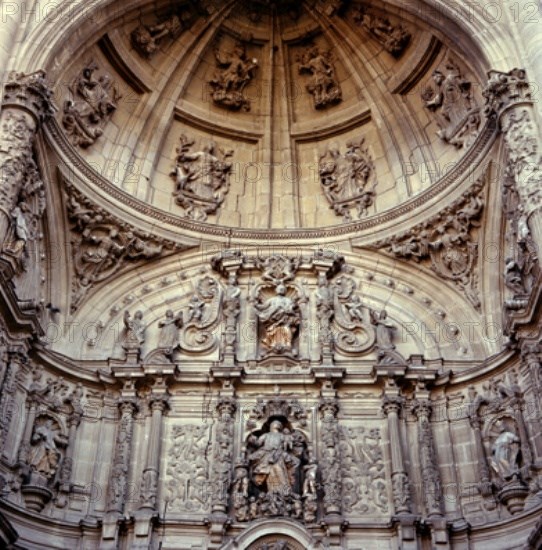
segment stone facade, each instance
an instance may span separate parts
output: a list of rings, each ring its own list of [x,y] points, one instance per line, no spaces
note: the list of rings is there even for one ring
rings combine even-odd
[[[253,1],[57,2],[56,11],[27,16],[4,3],[0,61],[4,71],[0,125],[0,541],[7,548],[315,550],[537,549],[542,542],[542,406],[541,276],[538,248],[542,243],[539,67],[540,15],[534,3],[517,3],[498,14],[472,3],[331,1]]]

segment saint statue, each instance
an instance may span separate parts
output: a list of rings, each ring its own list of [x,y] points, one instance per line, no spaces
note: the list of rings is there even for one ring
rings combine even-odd
[[[288,295],[286,286],[280,283],[276,288],[276,295],[268,299],[264,302],[255,304],[257,316],[264,325],[265,329],[265,335],[262,341],[262,345],[268,350],[272,352],[279,353],[289,352],[293,350],[293,340],[297,327],[300,323],[301,317],[297,301]]]
[[[125,310],[124,317],[124,321],[126,333],[126,338],[125,342],[128,344],[135,344],[141,346],[145,339],[145,326],[143,320],[143,313],[138,310],[132,319],[129,312]]]
[[[29,464],[32,470],[48,478],[52,478],[56,472],[61,455],[57,447],[57,443],[63,442],[61,435],[59,435],[53,426],[53,420],[49,418],[43,423],[36,425],[31,440],[32,448],[29,457]]]
[[[284,434],[285,429],[279,420],[275,420],[270,423],[269,431],[258,437],[254,444],[259,448],[248,456],[252,466],[253,480],[257,487],[265,489],[267,493],[274,493],[289,494],[294,487],[297,470],[301,462],[289,449],[292,441]]]
[[[520,467],[520,440],[518,436],[512,432],[503,424],[499,422],[499,427],[501,432],[495,440],[492,447],[492,455],[490,461],[491,466],[500,478],[507,481],[517,474]]]

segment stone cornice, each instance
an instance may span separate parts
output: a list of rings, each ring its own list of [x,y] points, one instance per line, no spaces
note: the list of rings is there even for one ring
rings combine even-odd
[[[429,188],[394,208],[358,221],[323,228],[303,229],[272,229],[264,230],[231,228],[223,226],[198,222],[177,216],[147,204],[114,185],[91,168],[74,149],[54,119],[49,119],[45,125],[46,138],[52,143],[60,157],[66,161],[76,177],[82,180],[72,182],[79,191],[90,197],[98,193],[112,205],[112,214],[119,216],[127,222],[132,223],[143,215],[146,222],[151,225],[158,223],[170,230],[169,239],[174,230],[180,228],[184,230],[181,238],[184,242],[191,237],[220,241],[234,239],[241,242],[249,240],[286,241],[311,241],[315,239],[337,240],[343,238],[354,237],[365,240],[369,243],[394,234],[395,227],[403,231],[408,228],[406,224],[399,228],[399,222],[408,221],[407,217],[423,207],[435,203],[452,189],[459,188],[464,191],[470,186],[471,180],[472,166],[483,164],[482,160],[497,136],[495,119],[489,119],[472,147],[455,166]],[[378,226],[382,228],[382,233],[369,236],[369,232]],[[121,207],[113,209],[113,201],[120,203]],[[425,217],[429,217],[434,213],[430,208]]]

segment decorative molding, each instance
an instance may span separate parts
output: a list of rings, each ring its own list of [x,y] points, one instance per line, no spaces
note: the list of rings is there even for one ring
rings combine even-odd
[[[231,228],[224,226],[188,220],[151,206],[115,186],[95,172],[75,151],[62,136],[56,123],[50,119],[46,124],[47,131],[66,159],[91,183],[112,198],[132,210],[133,214],[142,214],[165,224],[212,237],[225,237],[244,240],[249,239],[286,240],[290,241],[294,239],[311,241],[317,238],[328,238],[346,235],[356,235],[373,228],[389,223],[417,210],[443,193],[455,184],[468,173],[480,158],[481,154],[486,151],[496,137],[496,127],[494,119],[489,118],[475,143],[456,165],[443,176],[440,180],[424,191],[400,205],[387,211],[362,220],[323,229],[262,230]]]

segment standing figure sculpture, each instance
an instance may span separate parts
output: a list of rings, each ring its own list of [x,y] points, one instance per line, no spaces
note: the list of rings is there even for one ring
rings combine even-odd
[[[342,92],[335,73],[335,69],[331,59],[331,52],[321,52],[318,47],[314,46],[308,49],[304,54],[299,57],[299,74],[310,73],[311,79],[306,88],[309,93],[313,95],[314,105],[316,109],[321,109],[329,105],[339,103],[342,99]]]
[[[292,298],[288,293],[285,285],[279,284],[276,288],[276,295],[267,299],[264,303],[259,302],[255,304],[256,314],[264,326],[265,334],[261,342],[268,351],[276,353],[295,352],[293,345],[294,337],[301,320],[301,315],[298,302],[297,297]]]
[[[213,78],[208,82],[212,89],[212,97],[215,104],[234,110],[242,109],[245,111],[250,111],[250,100],[244,96],[244,89],[254,77],[259,61],[255,58],[248,58],[246,54],[246,47],[239,41],[232,51],[225,54],[218,49],[215,50],[215,55],[217,66],[219,69]]]
[[[286,441],[283,424],[278,420],[273,420],[269,427],[270,431],[260,436],[254,443],[259,448],[249,456],[252,467],[253,481],[260,488],[265,488],[267,493],[278,493],[285,495],[291,492],[294,486],[298,467],[301,461],[285,448]]]
[[[172,309],[168,309],[165,315],[165,319],[159,322],[158,325],[160,329],[159,342],[159,348],[173,351],[179,344],[179,330],[182,326],[183,322],[182,311],[175,315]]]
[[[500,433],[495,440],[492,446],[492,455],[490,461],[491,466],[499,477],[504,481],[510,480],[513,476],[518,474],[520,466],[520,440],[518,436],[510,430],[501,422],[499,425]]]
[[[61,455],[57,447],[57,443],[65,442],[60,436],[54,428],[52,419],[48,418],[44,423],[35,426],[31,441],[32,448],[29,455],[29,464],[32,471],[42,475],[48,479],[52,478],[56,472]]]
[[[393,337],[394,325],[389,322],[387,318],[387,314],[386,310],[382,310],[378,313],[372,310],[371,321],[374,326],[375,324],[376,336],[376,344],[379,350],[386,350],[395,349],[395,346],[392,341]]]
[[[145,338],[145,326],[143,320],[143,313],[139,310],[135,313],[133,319],[130,314],[126,309],[123,319],[125,327],[125,340],[124,345],[125,349],[139,349],[144,342]]]

